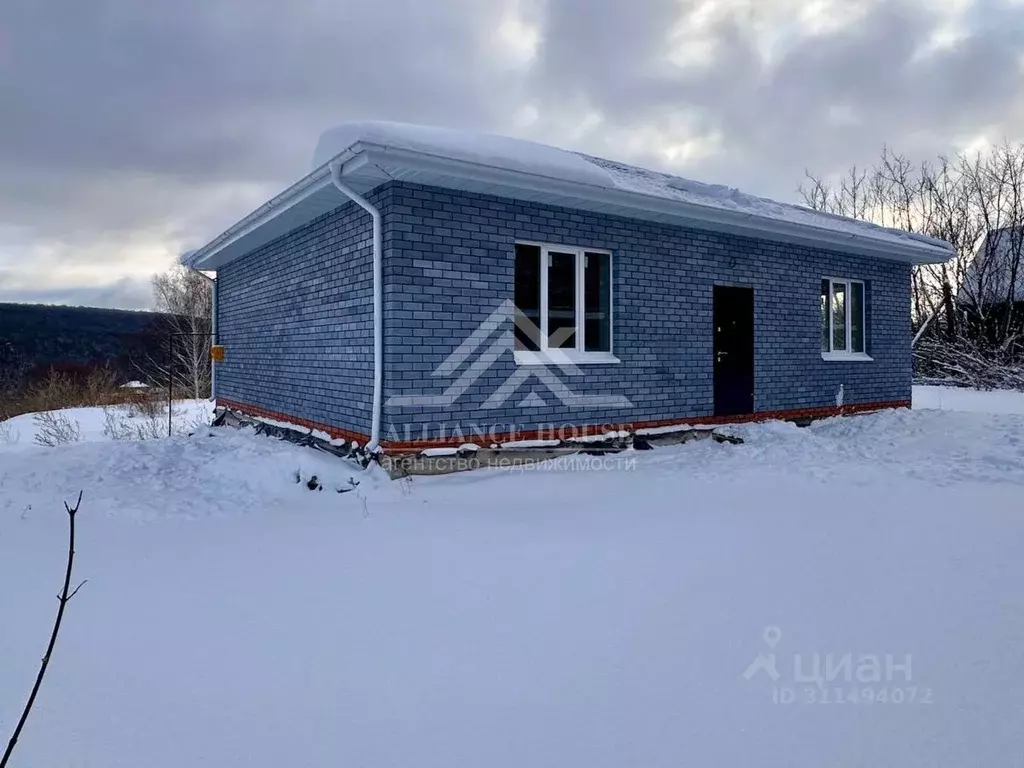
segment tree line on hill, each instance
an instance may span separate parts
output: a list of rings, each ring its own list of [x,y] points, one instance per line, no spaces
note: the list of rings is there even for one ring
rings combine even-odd
[[[141,381],[154,390],[165,391],[173,375],[174,389],[184,397],[200,398],[209,397],[212,285],[207,277],[178,266],[153,280],[155,312],[140,312],[97,308],[17,304],[0,304],[0,419],[35,409],[102,404],[92,401],[116,398],[116,390],[128,382]],[[111,390],[99,395],[96,390]]]
[[[0,304],[0,366],[7,383],[32,382],[44,378],[52,368],[74,375],[99,367],[107,367],[126,380],[138,377],[137,362],[160,353],[161,316],[156,313],[80,307],[12,304]]]

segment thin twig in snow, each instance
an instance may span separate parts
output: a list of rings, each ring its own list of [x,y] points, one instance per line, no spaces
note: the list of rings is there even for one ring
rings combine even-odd
[[[58,636],[66,606],[70,600],[86,582],[81,582],[72,592],[70,589],[74,557],[75,531],[75,516],[79,509],[83,495],[81,491],[73,509],[65,501],[65,508],[69,517],[69,540],[67,562],[65,576],[61,593],[58,597],[59,607],[46,651],[42,659],[40,668],[25,706],[0,762],[0,768],[6,768],[26,722],[30,714],[48,667]]]

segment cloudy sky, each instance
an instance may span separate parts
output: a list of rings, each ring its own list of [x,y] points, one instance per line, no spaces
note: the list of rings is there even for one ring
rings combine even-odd
[[[178,0],[169,3],[128,0],[1,0],[0,5],[0,300],[143,308],[150,303],[149,278],[309,171],[313,150],[323,128],[351,119],[388,119],[510,134],[663,169],[792,202],[806,167],[825,175],[874,158],[884,143],[919,159],[1024,135],[1024,0],[290,0]]]

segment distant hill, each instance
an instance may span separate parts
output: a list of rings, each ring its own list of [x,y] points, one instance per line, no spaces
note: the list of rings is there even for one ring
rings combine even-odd
[[[158,360],[162,348],[161,315],[155,313],[80,307],[0,303],[0,372],[16,370],[32,379],[40,378],[52,367],[72,372],[108,366],[126,379],[139,378],[134,364],[150,357]]]

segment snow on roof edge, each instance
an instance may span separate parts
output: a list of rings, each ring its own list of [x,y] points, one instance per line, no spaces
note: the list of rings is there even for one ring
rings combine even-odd
[[[951,258],[955,251],[949,243],[935,238],[755,196],[721,185],[709,184],[527,140],[489,134],[382,121],[348,122],[324,132],[319,139],[311,172],[197,250],[182,255],[182,262],[192,266],[209,258],[235,239],[235,235],[256,224],[261,216],[269,216],[297,190],[321,175],[329,164],[362,144],[387,150],[393,148],[445,160],[470,163],[490,168],[556,180],[607,192],[623,192],[684,204],[691,209],[705,209],[768,222],[774,221],[808,230],[808,239],[828,242],[827,238],[810,234],[816,231],[854,240],[861,239],[883,246],[888,243],[935,257]]]
[[[954,248],[945,241],[922,234],[886,227],[867,221],[756,196],[724,185],[712,184],[588,155],[578,153],[594,163],[604,166],[615,176],[617,188],[715,210],[729,211],[759,218],[787,222],[798,226],[820,229],[855,236],[864,236],[879,242],[896,241],[913,247],[919,244],[930,250],[953,256]]]
[[[343,124],[324,132],[319,139],[313,160],[313,170],[326,164],[355,144],[364,143],[429,154],[448,159],[468,162],[597,186],[607,186],[610,182],[608,173],[588,161],[585,157],[569,151],[540,143],[488,133],[474,133],[446,128],[380,121],[361,121]]]
[[[427,154],[446,159],[467,162],[610,190],[626,191],[700,207],[737,213],[855,236],[860,235],[876,241],[893,241],[931,253],[953,254],[953,247],[944,241],[921,234],[885,227],[869,222],[755,196],[727,186],[711,184],[531,141],[492,134],[385,121],[361,121],[343,124],[324,132],[320,137],[314,157],[314,167],[320,167],[356,144],[363,143]]]

